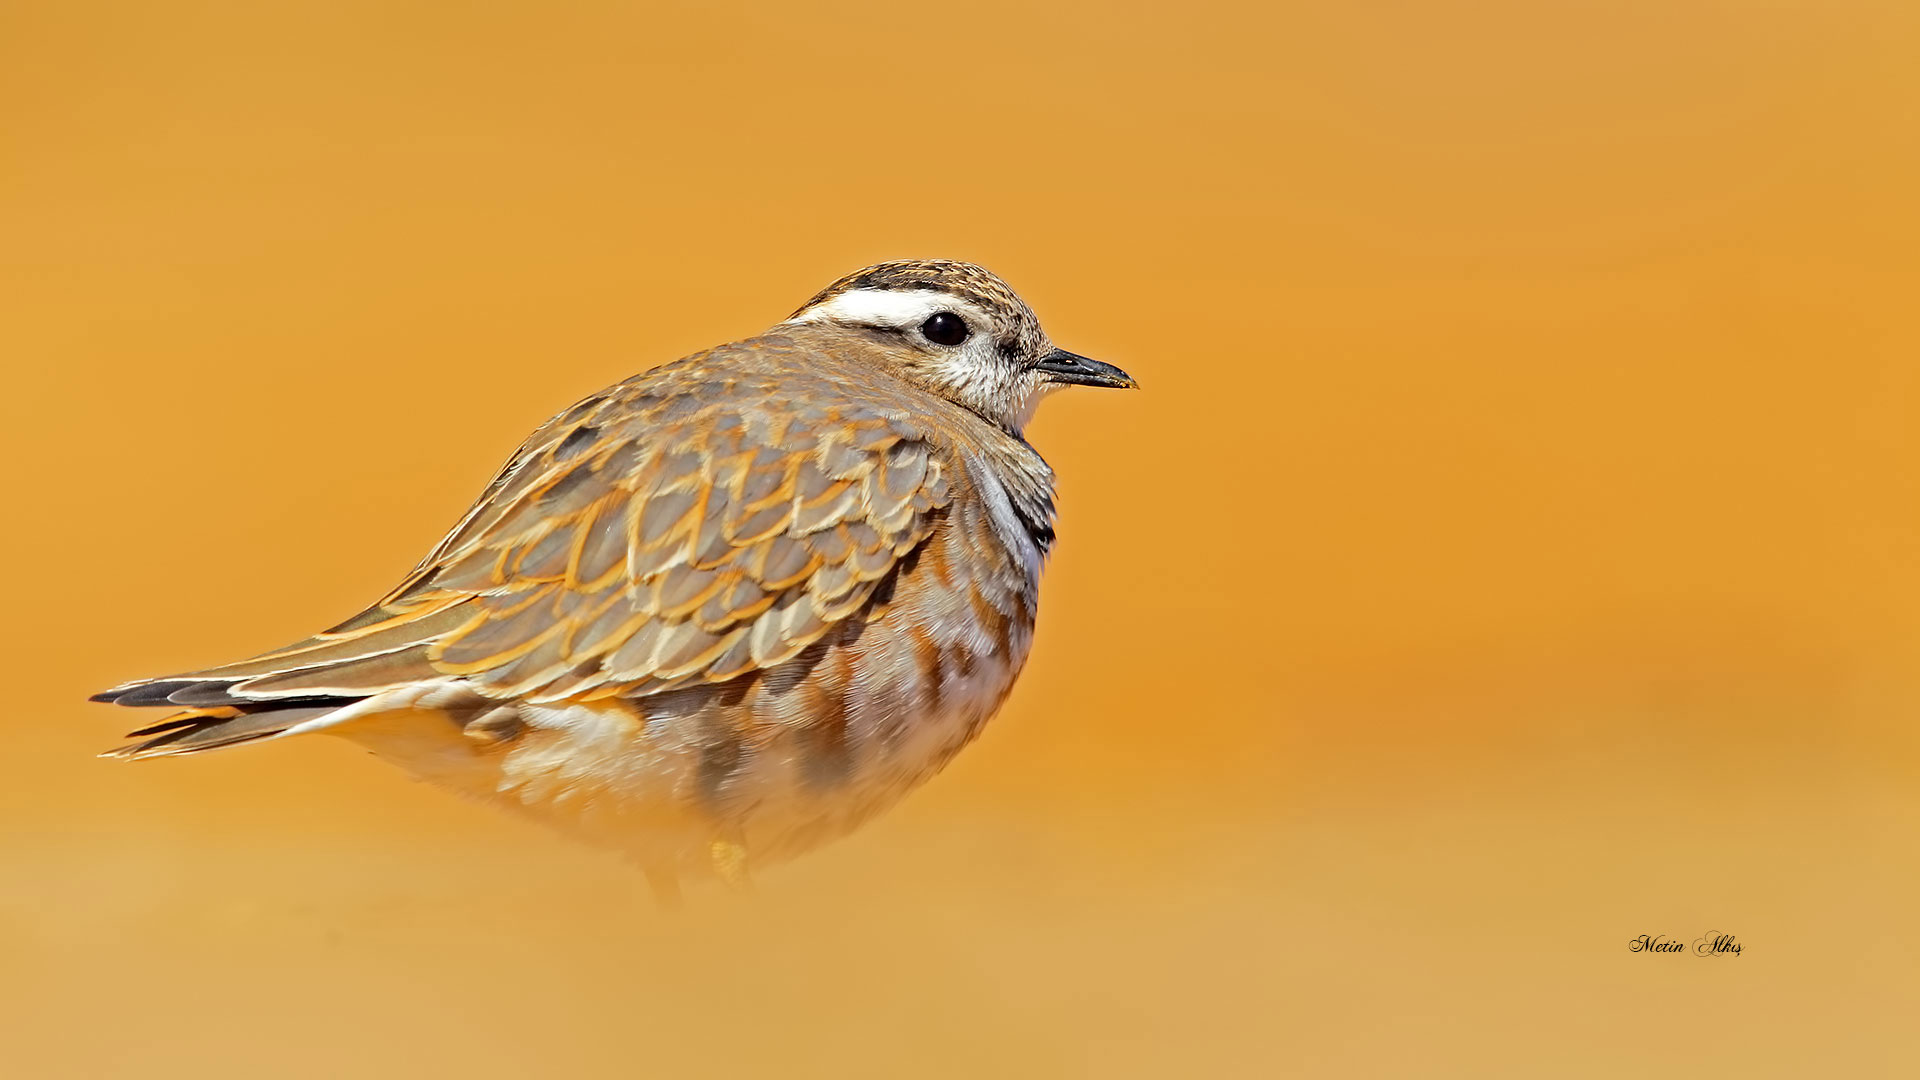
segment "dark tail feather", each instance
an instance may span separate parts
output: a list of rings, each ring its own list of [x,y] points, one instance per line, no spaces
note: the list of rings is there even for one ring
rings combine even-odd
[[[130,760],[195,753],[244,743],[277,735],[294,726],[344,707],[356,699],[342,699],[318,703],[312,701],[195,709],[176,714],[156,724],[131,732],[128,738],[145,740],[102,753],[102,757]]]
[[[236,680],[225,679],[211,680],[173,678],[137,681],[93,695],[90,701],[134,707],[146,707],[172,705],[206,708],[220,706],[235,706],[248,709],[262,701],[261,697],[233,693]],[[317,693],[306,699],[281,698],[281,702],[291,704],[306,704],[312,700],[333,698],[338,695]]]

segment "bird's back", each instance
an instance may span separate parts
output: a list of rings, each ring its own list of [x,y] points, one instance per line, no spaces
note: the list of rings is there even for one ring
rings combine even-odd
[[[715,852],[738,849],[761,861],[788,856],[849,829],[938,769],[988,719],[1010,688],[1031,643],[1040,561],[1052,536],[1052,473],[1019,436],[888,373],[861,336],[831,327],[789,327],[643,373],[578,403],[532,435],[464,518],[404,582],[367,611],[321,635],[243,663],[128,685],[103,698],[194,707],[150,729],[127,757],[184,752],[315,729],[352,738],[425,778],[544,817],[633,856],[663,880],[726,863]]]

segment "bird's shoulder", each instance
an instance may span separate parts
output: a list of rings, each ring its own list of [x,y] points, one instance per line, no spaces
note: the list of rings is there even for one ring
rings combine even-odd
[[[841,343],[814,340],[819,334],[775,332],[716,346],[635,375],[586,398],[550,421],[528,439],[530,445],[570,434],[584,426],[617,431],[638,438],[688,434],[717,423],[729,429],[735,420],[761,420],[745,430],[746,436],[780,443],[790,435],[835,424],[908,428],[925,433],[929,425],[967,424],[961,408],[887,372],[884,365]]]

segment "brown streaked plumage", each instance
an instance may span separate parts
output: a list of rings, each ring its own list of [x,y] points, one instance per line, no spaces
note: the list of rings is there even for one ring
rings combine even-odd
[[[739,878],[746,865],[784,858],[847,831],[939,769],[999,707],[1028,653],[1037,608],[1039,566],[1053,538],[1052,472],[1019,434],[1037,399],[1059,384],[1133,385],[1119,370],[1051,347],[1029,309],[995,276],[970,264],[929,261],[881,264],[841,279],[773,330],[635,376],[579,403],[533,433],[449,536],[397,587],[363,613],[311,638],[242,662],[126,684],[95,698],[125,705],[182,707],[109,756],[153,758],[320,730],[352,739],[428,780],[527,812],[634,858],[666,890],[687,873]]]

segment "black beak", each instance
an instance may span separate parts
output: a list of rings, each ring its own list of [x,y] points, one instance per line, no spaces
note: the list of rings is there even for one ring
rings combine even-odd
[[[1040,358],[1036,365],[1037,369],[1047,374],[1048,381],[1056,383],[1114,388],[1138,388],[1138,382],[1121,368],[1056,348]]]

